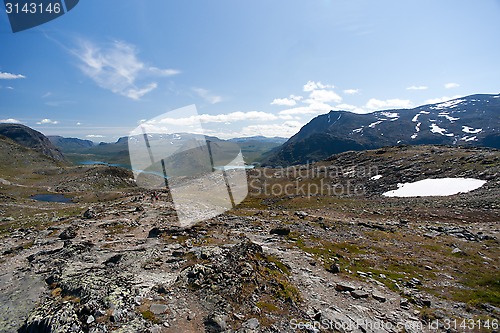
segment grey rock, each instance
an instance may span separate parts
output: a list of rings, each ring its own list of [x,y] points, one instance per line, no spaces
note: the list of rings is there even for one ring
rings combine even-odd
[[[337,283],[335,287],[336,290],[339,291],[352,291],[356,289],[355,287],[349,284],[345,283]]]
[[[168,306],[164,304],[155,304],[157,303],[150,305],[150,311],[154,314],[156,315],[164,313],[168,308]]]
[[[254,330],[258,328],[260,326],[260,322],[256,318],[252,318],[243,323],[242,327]]]
[[[386,297],[382,295],[377,293],[373,293],[372,296],[374,299],[378,301],[384,303],[382,302],[386,302]]]
[[[364,298],[368,298],[369,294],[368,292],[361,290],[354,290],[350,292],[350,293],[352,297],[357,299]]]

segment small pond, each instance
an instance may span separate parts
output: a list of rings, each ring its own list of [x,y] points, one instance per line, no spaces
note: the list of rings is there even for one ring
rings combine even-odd
[[[31,198],[38,201],[49,202],[71,203],[73,203],[72,199],[60,194],[36,194],[38,195],[33,195]]]

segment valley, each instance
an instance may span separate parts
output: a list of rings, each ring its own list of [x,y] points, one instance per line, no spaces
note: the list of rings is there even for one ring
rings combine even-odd
[[[495,332],[499,314],[499,253],[498,236],[500,155],[497,150],[472,147],[402,146],[334,155],[321,162],[284,168],[258,168],[247,171],[249,194],[241,204],[223,214],[188,227],[180,227],[168,191],[160,191],[156,200],[151,191],[136,187],[131,171],[101,165],[73,166],[57,161],[5,139],[1,151],[25,167],[12,172],[4,166],[0,176],[1,216],[0,228],[1,332],[201,332],[329,332],[463,332],[460,328],[446,330],[445,325],[453,320],[477,323],[473,332]],[[475,191],[442,197],[391,198],[381,194],[396,189],[398,183],[445,177],[482,179],[487,182]],[[73,201],[68,203],[34,201],[33,194],[63,194]],[[309,190],[322,183],[341,190],[352,186],[359,191],[313,192]],[[289,191],[271,191],[285,186]]]

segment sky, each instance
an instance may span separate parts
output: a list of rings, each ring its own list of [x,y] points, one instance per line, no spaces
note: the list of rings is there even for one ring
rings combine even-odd
[[[12,33],[4,8],[0,6],[0,122],[19,122],[47,134],[110,142],[127,135],[140,123],[193,104],[198,112],[177,118],[179,125],[199,121],[205,133],[223,138],[255,136],[256,135],[290,137],[313,118],[334,109],[362,113],[397,108],[408,108],[478,93],[500,93],[500,0],[381,0],[255,0],[251,1],[217,0],[166,1],[162,0],[82,0],[73,10],[50,22],[28,30]]]

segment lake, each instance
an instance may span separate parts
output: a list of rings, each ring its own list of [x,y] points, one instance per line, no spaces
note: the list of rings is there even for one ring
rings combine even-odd
[[[69,203],[73,203],[72,199],[60,194],[36,194],[38,195],[34,195],[31,197],[33,200],[47,202],[52,202]]]

